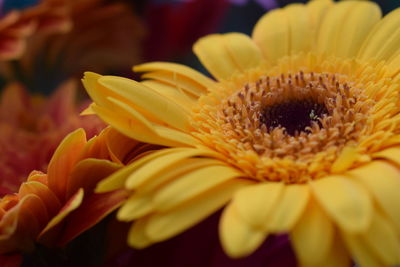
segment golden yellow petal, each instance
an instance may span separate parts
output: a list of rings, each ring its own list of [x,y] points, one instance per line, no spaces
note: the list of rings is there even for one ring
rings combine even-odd
[[[166,211],[195,197],[229,180],[242,175],[241,173],[229,166],[207,166],[185,174],[164,187],[158,192],[153,200],[156,211]]]
[[[372,222],[369,228],[365,233],[359,234],[353,234],[343,233],[343,236],[351,253],[354,257],[357,263],[362,266],[396,266],[400,264],[400,240],[398,234],[386,219],[377,212],[375,211]]]
[[[223,41],[227,50],[228,50],[230,56],[235,63],[238,69],[243,72],[247,70],[258,66],[261,62],[262,55],[257,45],[253,42],[251,38],[244,34],[238,33],[230,33],[222,35]]]
[[[381,60],[387,60],[392,56],[399,50],[400,40],[400,8],[394,10],[387,15],[376,25],[367,38],[364,43],[358,55],[359,59],[367,61],[372,59]]]
[[[337,45],[335,55],[344,58],[350,58],[356,56],[361,47],[374,25],[378,23],[382,16],[381,11],[379,7],[376,3],[367,1],[358,1],[356,5],[352,8],[351,13],[345,16],[342,21],[337,22],[342,25],[338,33],[337,40]]]
[[[125,184],[126,180],[130,174],[148,162],[154,159],[168,154],[173,153],[181,149],[162,149],[139,159],[130,164],[116,172],[107,178],[103,180],[98,183],[96,189],[96,193],[102,193],[111,191],[123,188]]]
[[[150,62],[152,63],[147,63],[135,66],[133,69],[137,72],[146,72],[163,71],[171,73],[185,77],[200,85],[198,93],[200,95],[206,93],[208,88],[215,86],[215,82],[209,78],[199,72],[184,65],[174,63],[164,62]]]
[[[148,163],[130,175],[126,182],[126,187],[129,189],[134,189],[140,186],[151,179],[157,179],[158,175],[171,165],[188,158],[196,156],[214,156],[215,152],[208,150],[197,149],[187,148],[181,148],[179,149],[175,149],[173,153],[170,153],[166,155],[162,155],[149,161]]]
[[[290,33],[290,38],[289,36],[290,43],[289,47],[291,53],[307,52],[310,51],[311,45],[315,38],[313,35],[312,28],[310,23],[310,19],[309,15],[308,10],[305,5],[301,4],[292,4],[284,8],[284,13],[289,23]]]
[[[113,76],[104,76],[98,79],[99,83],[114,93],[132,103],[152,114],[155,117],[172,126],[182,130],[187,130],[189,127],[189,123],[187,113],[179,106],[173,102],[169,101],[164,97],[153,90],[144,86],[140,83],[129,79]]]
[[[230,77],[235,73],[239,72],[238,68],[233,60],[230,56],[229,52],[224,45],[221,34],[213,34],[207,36],[200,39],[194,44],[193,49],[194,52],[201,62],[207,69],[216,79],[221,80],[226,79]]]
[[[268,234],[267,232],[255,228],[251,226],[246,222],[242,219],[238,212],[233,205],[228,205],[224,210],[221,216],[219,228],[219,233],[222,246],[224,250],[230,257],[235,258],[243,257],[248,255],[255,251],[263,242],[266,238]]]
[[[121,133],[133,139],[146,143],[155,144],[173,147],[176,146],[186,146],[186,144],[172,140],[167,139],[162,137],[156,132],[155,127],[149,128],[149,124],[144,124],[133,117],[129,117],[118,112],[114,112],[110,110],[97,105],[93,105],[92,108],[101,119],[112,126]],[[181,140],[185,142],[185,139]]]
[[[334,228],[330,218],[325,213],[317,203],[316,204],[314,199],[309,202],[303,215],[290,233],[293,247],[301,266],[322,266],[331,249],[334,236]]]
[[[278,59],[289,54],[290,35],[289,26],[289,21],[285,15],[285,11],[280,9],[276,9],[278,10],[273,10],[267,13],[258,21],[253,30],[252,37],[255,42],[260,48],[265,58],[270,62],[274,62]]]
[[[324,18],[327,11],[333,4],[333,0],[312,0],[314,1],[310,1],[307,5],[306,4],[310,18],[311,27],[314,33],[314,37],[316,34],[319,30],[319,28],[321,24],[322,19]]]
[[[232,200],[232,204],[237,210],[242,219],[254,227],[262,229],[267,229],[268,225],[268,219],[275,205],[279,205],[280,198],[285,186],[283,183],[264,183],[262,184],[258,184],[251,186],[249,186],[237,192]]]
[[[350,232],[363,232],[368,228],[371,222],[372,210],[372,205],[369,193],[360,185],[355,182],[350,178],[345,176],[329,176],[310,183],[312,187],[314,194],[323,208],[333,219],[341,229]]]
[[[308,185],[287,185],[283,190],[282,194],[278,203],[274,207],[268,220],[268,230],[273,233],[281,233],[290,231],[299,218],[302,214],[308,202],[310,193]]]
[[[344,147],[335,161],[332,165],[331,168],[331,172],[334,173],[340,173],[346,170],[353,165],[354,162],[358,159],[359,155],[355,147],[351,147],[347,146],[348,147]]]
[[[134,222],[130,228],[128,235],[128,244],[132,247],[139,249],[142,249],[152,244],[152,242],[147,236],[145,232],[145,229],[147,225],[148,219],[148,217],[144,217]]]
[[[357,6],[357,1],[342,1],[332,6],[326,13],[323,19],[322,19],[320,28],[318,33],[317,40],[317,45],[316,50],[319,54],[323,54],[330,55],[335,54],[336,49],[339,43],[338,39],[343,28],[348,25],[341,23],[346,20],[347,17],[351,15],[351,11]],[[342,40],[345,41],[350,41],[348,40]]]
[[[378,204],[387,215],[395,224],[400,232],[400,195],[398,191],[400,187],[400,173],[399,169],[388,163],[383,161],[375,161],[362,167],[355,169],[348,174],[354,176],[357,181],[366,186],[371,193]]]
[[[188,158],[171,165],[164,170],[161,174],[157,175],[157,179],[152,179],[144,183],[137,189],[143,192],[149,192],[157,189],[163,184],[167,182],[178,178],[194,170],[208,166],[225,165],[225,163],[217,160],[205,158]]]
[[[199,222],[219,209],[227,203],[234,193],[236,191],[252,183],[251,181],[245,180],[234,179],[236,180],[231,180],[217,187],[212,189],[197,197],[175,208],[164,213],[156,213],[150,216],[148,224],[146,228],[146,233],[149,238],[154,241],[162,241],[172,237],[180,233]]]
[[[151,80],[147,80],[142,82],[140,82],[144,85],[151,88],[160,94],[166,97],[170,100],[175,102],[182,107],[189,111],[195,102],[195,98],[187,96],[187,95],[181,92],[176,88],[172,86],[162,82]]]
[[[351,258],[344,243],[338,234],[339,233],[334,233],[333,242],[328,254],[322,262],[321,260],[321,262],[324,267],[347,267],[352,266],[352,263]],[[321,264],[319,264],[314,267],[318,267],[321,266]],[[315,252],[314,255],[316,254]]]
[[[390,266],[395,266],[400,264],[400,241],[399,232],[395,230],[391,224],[382,216],[375,212],[370,229],[365,233],[363,237],[374,252],[378,255],[382,262]]]
[[[400,166],[400,148],[396,147],[391,147],[373,154],[373,157],[376,158],[385,159],[394,163]]]
[[[137,192],[132,194],[120,208],[117,213],[117,220],[124,221],[128,222],[137,219],[146,215],[152,211],[154,206],[152,200],[154,194],[148,193]]]

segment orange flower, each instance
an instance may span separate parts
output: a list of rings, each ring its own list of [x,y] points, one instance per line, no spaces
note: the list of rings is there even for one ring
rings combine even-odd
[[[94,116],[87,116],[83,117],[77,116],[83,107],[80,108],[75,105],[75,93],[77,85],[74,81],[65,82],[48,100],[38,96],[30,97],[23,87],[17,84],[11,84],[4,90],[0,100],[0,149],[3,153],[0,153],[0,196],[7,193],[16,192],[21,184],[32,170],[45,171],[51,157],[57,146],[66,134],[80,127],[85,129],[89,137],[99,133],[101,129],[106,125]]]
[[[38,5],[22,10],[14,10],[6,14],[0,21],[0,60],[8,60],[20,57],[23,53],[26,47],[26,39],[38,32],[63,32],[68,31],[71,27],[71,23],[68,17],[68,8],[65,0],[42,0]]]
[[[47,174],[39,171],[33,171],[15,194],[7,195],[0,200],[0,254],[24,251],[31,251],[34,247],[35,241],[49,246],[54,245],[63,245],[99,221],[116,208],[126,197],[126,193],[122,190],[97,194],[93,192],[94,187],[102,178],[106,177],[120,168],[124,165],[124,158],[131,149],[141,145],[136,141],[131,141],[108,127],[97,136],[87,141],[85,131],[80,128],[67,136],[58,147],[49,164]]]

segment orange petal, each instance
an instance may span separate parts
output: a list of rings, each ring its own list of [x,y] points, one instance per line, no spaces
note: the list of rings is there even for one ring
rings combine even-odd
[[[71,173],[67,185],[67,197],[70,197],[74,193],[80,188],[82,188],[86,194],[93,191],[94,188],[99,181],[117,171],[123,165],[106,160],[90,158],[89,159],[85,159],[76,164]]]
[[[83,148],[86,143],[86,137],[85,133],[83,129],[79,129],[67,135],[58,147],[53,156],[49,164],[48,169],[48,183],[49,187],[59,198],[62,202],[65,199],[66,187],[71,170],[76,163],[78,159],[80,152]]]
[[[84,193],[83,189],[79,189],[68,201],[62,208],[59,212],[46,226],[40,234],[38,238],[42,241],[47,239],[50,234],[51,236],[51,232],[50,230],[54,228],[56,226],[69,214],[80,206],[83,200]]]
[[[123,190],[119,190],[111,192],[100,194],[93,194],[86,198],[80,207],[73,212],[67,219],[66,225],[62,236],[58,242],[58,244],[63,245],[65,244],[77,236],[97,223],[114,210],[119,207],[122,202],[127,198],[127,193]]]

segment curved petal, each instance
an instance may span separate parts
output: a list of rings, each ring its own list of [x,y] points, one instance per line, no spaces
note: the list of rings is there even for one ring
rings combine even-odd
[[[193,69],[190,68],[184,65],[174,63],[164,62],[150,62],[152,63],[147,63],[135,66],[133,69],[137,72],[151,72],[160,71],[167,72],[176,76],[180,76],[185,77],[191,80],[196,87],[198,91],[197,95],[201,95],[206,93],[208,88],[215,86],[214,81]]]
[[[154,192],[147,192],[143,193],[141,192],[136,192],[130,196],[117,212],[117,216],[118,220],[128,222],[137,219],[139,219],[153,211],[154,207],[152,200],[154,197]]]
[[[278,205],[277,203],[271,212],[268,221],[268,230],[273,233],[282,233],[290,231],[304,211],[305,208],[309,200],[309,196],[310,194],[308,185],[287,185],[284,189],[281,196]]]
[[[148,162],[154,159],[177,151],[181,151],[181,149],[162,149],[139,159],[130,164],[116,172],[107,178],[99,182],[95,190],[97,194],[98,193],[102,193],[112,191],[118,189],[124,188],[126,181],[130,174]]]
[[[113,76],[103,76],[98,79],[98,83],[110,90],[117,95],[152,114],[153,116],[166,123],[181,130],[185,130],[189,128],[189,123],[187,113],[178,105],[166,99],[154,91],[138,82],[125,78]]]
[[[328,176],[311,183],[314,194],[321,205],[324,209],[338,225],[342,230],[350,232],[362,232],[366,230],[371,222],[372,212],[372,203],[368,192],[360,185],[351,180],[349,177],[343,176]]]
[[[400,195],[398,191],[400,187],[400,170],[387,162],[381,161],[375,161],[362,167],[357,168],[348,173],[356,178],[355,179],[368,188],[371,193],[378,204],[387,215],[395,224],[398,230],[400,231]]]
[[[235,258],[243,257],[248,255],[255,251],[263,242],[269,234],[265,231],[263,231],[253,227],[243,220],[233,205],[228,205],[224,210],[221,216],[219,228],[219,233],[222,246],[224,250],[230,257]]]
[[[270,11],[266,14],[258,21],[253,30],[252,37],[254,41],[259,47],[267,61],[274,62],[279,59],[289,54],[290,34],[289,22],[285,14],[285,10],[280,9]]]
[[[342,26],[338,33],[337,40],[335,55],[341,57],[346,58],[350,58],[356,56],[361,46],[367,37],[374,25],[378,23],[381,18],[382,14],[380,8],[376,3],[367,1],[360,1],[352,8],[351,13],[344,17],[344,20],[340,22]]]
[[[261,229],[267,229],[268,225],[268,219],[275,205],[279,204],[280,198],[285,186],[283,183],[265,183],[261,184],[257,184],[252,186],[249,186],[237,192],[234,196],[231,205],[235,206],[235,207],[242,219],[254,227]]]
[[[130,228],[128,235],[128,244],[132,247],[139,249],[141,249],[147,247],[152,244],[152,241],[147,237],[145,229],[147,227],[148,221],[148,217],[144,217],[134,222]]]
[[[289,25],[289,41],[290,39],[289,52],[292,54],[302,52],[306,52],[310,51],[311,45],[315,38],[313,35],[312,28],[310,22],[310,16],[307,9],[305,5],[301,4],[292,4],[284,8],[285,13],[284,13],[287,18]]]
[[[57,244],[62,246],[64,245],[86,230],[93,226],[117,208],[127,197],[127,193],[121,190],[102,194],[93,194],[85,198],[82,204],[67,217],[66,224],[62,232],[62,236],[58,239]]]
[[[48,185],[50,189],[54,192],[61,201],[64,201],[66,196],[66,191],[69,175],[73,167],[79,159],[80,153],[84,147],[86,143],[86,135],[84,129],[79,129],[67,135],[58,147],[53,155],[48,167]]]
[[[227,79],[236,73],[240,73],[248,69],[256,67],[261,63],[261,54],[258,48],[248,36],[238,33],[230,33],[222,35],[220,34],[215,34],[204,37],[195,43],[193,49],[196,55],[211,74],[219,80]]]
[[[213,156],[215,152],[206,150],[198,149],[192,149],[189,148],[185,149],[177,149],[172,153],[166,155],[162,155],[150,161],[145,165],[130,175],[126,182],[126,188],[130,189],[134,189],[140,186],[151,179],[156,179],[158,175],[162,173],[165,169],[171,165],[190,157],[199,156]]]
[[[318,33],[321,23],[322,19],[324,18],[326,13],[333,4],[333,0],[312,0],[306,5],[307,7],[310,18],[311,26],[314,32],[315,37],[317,32]]]
[[[46,226],[41,232],[38,238],[39,239],[43,239],[43,240],[47,238],[46,235],[68,215],[74,210],[78,208],[81,204],[83,200],[84,193],[82,189],[79,189],[68,201],[62,208],[58,213],[58,214],[51,219]]]
[[[400,8],[394,10],[384,17],[374,28],[370,33],[368,37],[365,41],[357,57],[362,60],[368,60],[372,59],[381,60],[386,60],[395,55],[398,50],[399,52],[400,36]]]
[[[332,246],[334,229],[333,225],[331,221],[314,200],[311,200],[306,208],[304,213],[290,234],[293,246],[297,256],[302,266],[322,266]]]
[[[182,232],[218,210],[227,203],[234,193],[239,189],[249,185],[251,182],[247,180],[243,180],[235,179],[227,182],[202,194],[195,198],[173,209],[163,213],[156,213],[150,216],[146,229],[146,233],[150,240],[156,242],[168,239]]]
[[[215,187],[227,181],[236,177],[242,176],[242,173],[228,166],[206,166],[183,175],[159,190],[155,196],[153,202],[157,211],[166,211],[195,197],[210,190]]]
[[[341,31],[343,27],[347,26],[346,24],[342,24],[351,13],[351,12],[357,5],[357,1],[342,1],[332,6],[325,15],[321,23],[317,38],[317,52],[320,54],[324,54],[328,55],[335,54],[339,41],[338,39],[340,35]],[[347,39],[342,41],[348,41]]]

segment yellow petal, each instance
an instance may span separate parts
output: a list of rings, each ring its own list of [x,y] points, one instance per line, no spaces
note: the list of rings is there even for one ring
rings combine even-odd
[[[262,229],[266,229],[268,224],[268,218],[275,205],[279,204],[279,200],[285,186],[281,183],[264,183],[246,187],[239,191],[235,195],[233,199],[232,204],[237,210],[242,219],[254,227]]]
[[[189,111],[194,103],[195,103],[195,98],[187,96],[174,87],[165,83],[160,82],[152,80],[148,80],[141,82],[144,85],[151,88],[160,94],[166,97],[170,100],[175,102],[182,107]]]
[[[194,44],[193,49],[194,52],[201,62],[213,76],[219,80],[227,79],[236,73],[240,72],[239,66],[235,62],[225,44],[223,38],[221,34],[214,34],[206,36],[200,39]]]
[[[382,262],[389,266],[395,266],[400,264],[400,245],[399,232],[397,232],[387,220],[376,212],[375,212],[370,229],[363,236],[363,237],[374,252],[378,255]]]
[[[229,180],[242,175],[239,171],[227,166],[208,166],[193,171],[183,175],[171,183],[162,188],[156,195],[153,201],[157,211],[166,211],[207,191]]]
[[[134,189],[153,178],[156,179],[158,175],[171,165],[183,160],[184,159],[196,156],[211,156],[216,152],[206,150],[196,149],[186,148],[188,149],[178,149],[173,152],[175,153],[170,153],[167,155],[162,155],[152,160],[147,164],[142,167],[130,175],[126,182],[126,187],[129,189]]]
[[[117,219],[121,221],[125,221],[128,222],[141,217],[147,214],[152,211],[154,204],[153,206],[152,200],[153,194],[149,193],[144,193],[139,192],[132,194],[128,199],[121,207],[118,211],[117,214]]]
[[[176,179],[190,172],[203,167],[219,165],[223,165],[226,164],[218,160],[203,158],[191,158],[187,159],[183,159],[183,160],[171,165],[166,169],[161,174],[157,175],[157,179],[153,179],[146,182],[137,189],[143,192],[147,192],[155,190],[163,184],[171,180]]]
[[[132,247],[139,249],[140,249],[144,248],[148,246],[152,243],[150,239],[146,236],[145,229],[147,225],[148,220],[148,216],[144,218],[140,218],[142,219],[135,221],[130,228],[128,235],[128,244]]]
[[[376,3],[367,1],[359,1],[352,9],[350,13],[345,16],[343,21],[339,21],[342,26],[338,33],[337,40],[336,55],[343,58],[348,58],[356,56],[360,48],[367,36],[370,32],[374,25],[378,23],[382,16],[381,11],[379,7]]]
[[[289,47],[290,41],[289,22],[282,9],[277,9],[269,12],[260,19],[255,26],[252,35],[252,37],[255,42],[260,48],[264,56],[268,61],[273,62],[282,57],[289,54]]]
[[[370,197],[367,191],[360,185],[356,183],[346,176],[328,176],[311,183],[312,188],[316,197],[321,205],[337,224],[343,230],[351,232],[361,232],[366,230],[371,221],[372,209],[372,205]]]
[[[219,228],[219,233],[222,246],[224,250],[230,257],[235,258],[243,257],[248,255],[255,251],[263,242],[266,238],[268,234],[266,231],[257,230],[257,229],[251,226],[246,222],[240,216],[233,205],[228,205],[224,210],[221,216]]]
[[[370,33],[368,37],[365,41],[358,55],[361,60],[365,60],[367,61],[371,59],[382,60],[386,60],[393,56],[399,48],[400,40],[400,8],[394,10],[384,17],[374,28]]]
[[[354,257],[357,263],[362,266],[396,266],[400,264],[400,242],[398,234],[383,216],[376,212],[375,211],[371,225],[365,233],[359,234],[353,234],[343,233],[343,236],[351,253]]]
[[[180,75],[189,79],[199,84],[198,90],[198,95],[206,93],[208,88],[215,86],[215,82],[204,75],[184,65],[174,63],[162,62],[150,62],[152,63],[147,63],[139,65],[134,67],[134,71],[139,72],[146,72],[163,71],[171,73],[175,73],[176,75]]]
[[[321,25],[318,33],[317,42],[317,52],[320,54],[325,54],[330,55],[335,53],[337,45],[339,42],[338,38],[339,38],[343,27],[347,26],[346,24],[342,24],[342,21],[345,21],[347,16],[350,16],[353,8],[357,5],[357,1],[343,1],[334,5],[330,8],[321,22]],[[348,40],[342,40],[345,41],[350,41]]]
[[[253,42],[251,38],[244,34],[238,33],[230,33],[222,35],[223,41],[228,51],[230,56],[233,60],[238,69],[243,72],[247,70],[258,66],[261,62],[262,55],[257,45]]]
[[[317,33],[321,24],[321,22],[325,15],[327,11],[333,4],[332,0],[313,0],[308,3],[307,6],[308,11],[312,28],[315,34]]]
[[[133,117],[124,115],[119,112],[113,112],[112,110],[96,105],[95,104],[92,108],[101,119],[112,126],[121,133],[133,139],[146,143],[155,144],[174,147],[175,146],[185,146],[184,142],[189,140],[185,139],[182,139],[183,142],[177,142],[173,140],[163,137],[158,134],[159,129],[156,129],[156,125],[150,125],[146,119],[146,123],[142,123],[141,121],[137,120]],[[189,136],[190,141],[188,142],[192,143],[192,138],[191,140]]]
[[[378,152],[373,154],[373,157],[376,158],[386,159],[395,163],[398,165],[400,165],[400,148],[396,147],[392,147]]]
[[[140,77],[149,81],[154,81],[161,82],[172,87],[183,95],[194,98],[196,99],[202,95],[207,94],[201,89],[205,89],[203,87],[197,88],[200,86],[192,80],[184,76],[180,76],[175,73],[162,71],[156,71],[152,72],[147,72]]]
[[[387,162],[379,161],[375,161],[362,167],[353,170],[349,174],[353,176],[361,183],[366,186],[382,209],[395,224],[400,232],[400,195],[398,191],[400,187],[400,170]]]
[[[172,126],[183,130],[188,129],[189,123],[187,113],[178,105],[166,99],[166,98],[138,82],[125,78],[113,76],[104,76],[98,79],[99,83],[114,93],[132,103],[152,114],[155,117]]]
[[[95,113],[92,109],[92,105],[94,105],[94,103],[91,103],[89,106],[80,113],[81,116],[92,115],[96,114]]]
[[[347,267],[352,266],[352,262],[349,254],[346,247],[343,242],[339,235],[336,233],[334,233],[333,242],[328,254],[322,262],[324,267]],[[321,264],[319,264],[314,267],[318,267],[322,265]],[[316,254],[315,252],[314,255]]]
[[[332,165],[331,168],[331,172],[334,173],[340,173],[346,170],[353,165],[353,163],[357,160],[359,155],[357,152],[356,148],[347,146],[343,148],[338,157]]]
[[[314,200],[311,200],[304,213],[290,234],[294,250],[302,266],[322,266],[326,257],[328,255],[332,245],[334,228],[332,222]]]
[[[290,33],[289,41],[290,39],[290,53],[308,52],[315,37],[312,34],[312,29],[310,24],[310,20],[307,7],[302,4],[294,4],[286,6],[284,10],[287,17],[289,23]]]
[[[190,227],[196,224],[219,209],[227,203],[234,193],[239,189],[252,183],[247,180],[243,180],[235,179],[227,182],[217,187],[212,189],[197,197],[175,208],[164,213],[156,213],[150,217],[146,230],[147,236],[154,241],[161,241],[172,237],[184,231]]]
[[[268,228],[270,232],[275,233],[281,233],[290,231],[299,218],[302,214],[306,206],[309,199],[309,185],[289,185],[285,187],[279,201],[274,207],[268,220]]]
[[[125,184],[126,180],[130,174],[146,163],[150,161],[155,158],[175,152],[181,149],[163,149],[158,151],[157,151],[139,159],[130,164],[116,172],[107,178],[99,182],[96,188],[96,193],[103,193],[123,188]]]

